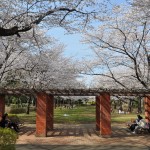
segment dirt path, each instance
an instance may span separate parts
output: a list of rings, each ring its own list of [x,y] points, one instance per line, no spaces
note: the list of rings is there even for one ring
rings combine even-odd
[[[122,125],[114,124],[112,126],[112,136],[106,138],[99,136],[98,132],[95,131],[95,125],[93,124],[67,125],[55,124],[54,126],[55,130],[48,133],[48,137],[35,137],[35,126],[32,125],[26,126],[21,130],[17,144],[16,146],[17,150],[30,150],[28,149],[35,150],[79,150],[83,149],[88,150],[107,150],[111,149],[118,150],[128,150],[132,149],[139,150],[150,150],[150,134],[136,135],[133,134],[128,131],[127,131],[126,127]]]

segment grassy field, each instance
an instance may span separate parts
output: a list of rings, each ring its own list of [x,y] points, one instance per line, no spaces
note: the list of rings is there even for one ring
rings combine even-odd
[[[54,109],[54,123],[92,123],[96,121],[95,118],[95,106],[81,106],[73,109],[59,109],[61,108]],[[112,115],[111,113],[111,118],[112,122],[124,123],[130,121],[132,117],[133,119],[136,118],[136,114],[119,114],[113,113]],[[31,112],[29,115],[25,114],[20,114],[16,115],[20,118],[20,120],[26,123],[35,123],[36,118],[36,114],[35,112]]]

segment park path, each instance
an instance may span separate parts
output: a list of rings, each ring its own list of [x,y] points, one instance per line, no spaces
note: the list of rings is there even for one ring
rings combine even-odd
[[[95,130],[95,124],[80,124],[76,125],[70,124],[55,124],[54,127],[54,131],[52,131],[48,132],[48,137],[35,137],[35,125],[32,125],[24,126],[21,130],[16,146],[16,150],[69,150],[100,150],[107,150],[111,149],[118,150],[150,150],[150,134],[147,134],[135,135],[129,132],[124,125],[120,124],[113,124],[112,127],[112,136],[110,137],[101,137]]]

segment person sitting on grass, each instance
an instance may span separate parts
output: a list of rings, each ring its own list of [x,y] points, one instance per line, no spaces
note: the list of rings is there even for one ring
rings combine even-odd
[[[128,124],[129,130],[131,130],[133,133],[136,127],[140,121],[142,118],[143,120],[143,117],[139,115],[137,115],[137,119],[133,121],[131,125]]]
[[[7,128],[5,127],[9,128],[13,129],[12,128],[17,132],[19,132],[19,128],[17,124],[13,122],[10,122],[12,121],[8,118],[8,114],[6,112],[2,117],[0,124],[0,126],[3,128]]]
[[[146,128],[146,123],[145,119],[141,119],[138,123],[137,121],[137,125],[134,130],[133,133],[138,133],[139,129],[144,128]]]

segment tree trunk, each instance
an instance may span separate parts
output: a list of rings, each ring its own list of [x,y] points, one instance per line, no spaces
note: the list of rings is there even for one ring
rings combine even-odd
[[[29,114],[30,112],[30,107],[31,101],[32,99],[30,95],[27,102],[27,109],[26,114]]]
[[[18,96],[17,99],[17,108],[19,108],[20,100]]]
[[[21,109],[23,106],[22,101],[19,96],[20,102]]]
[[[123,111],[122,102],[123,101],[119,100],[119,110]]]
[[[37,98],[33,97],[33,106],[36,106],[36,99]]]
[[[138,97],[138,109],[137,113],[141,113],[140,114],[142,113],[141,101],[141,97]]]
[[[56,97],[54,100],[54,107],[56,110]]]
[[[117,107],[117,104],[114,100],[114,108],[116,111]]]
[[[129,99],[128,109],[128,113],[129,111],[131,114],[132,110],[132,101],[133,100]]]
[[[11,102],[10,101],[11,97],[9,96],[7,96],[7,105],[10,106]]]

